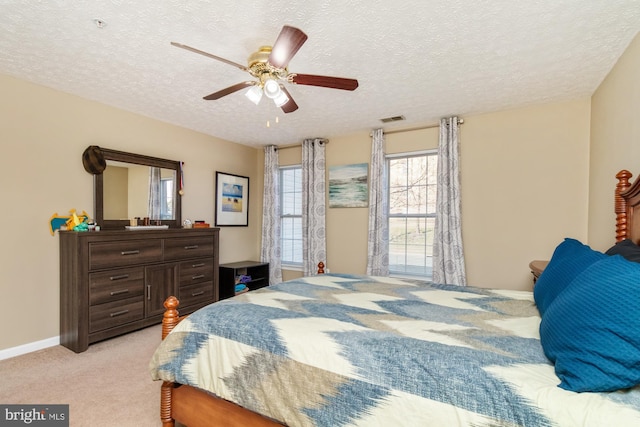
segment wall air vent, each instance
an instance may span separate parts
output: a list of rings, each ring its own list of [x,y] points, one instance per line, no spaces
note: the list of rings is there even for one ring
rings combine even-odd
[[[384,123],[388,123],[392,122],[401,121],[405,120],[405,117],[401,115],[392,117],[384,118],[379,120]]]

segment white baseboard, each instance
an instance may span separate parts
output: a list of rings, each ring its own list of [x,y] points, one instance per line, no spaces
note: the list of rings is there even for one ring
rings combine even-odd
[[[22,355],[39,350],[55,346],[60,344],[60,338],[61,337],[58,336],[26,344],[11,348],[0,350],[0,360],[3,360]]]

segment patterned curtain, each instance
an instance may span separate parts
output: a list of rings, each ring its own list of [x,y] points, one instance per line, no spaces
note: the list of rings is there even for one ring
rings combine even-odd
[[[325,139],[304,139],[302,146],[302,182],[303,190],[302,213],[303,245],[303,270],[304,276],[317,275],[317,264],[321,261],[326,264],[326,241],[325,218],[326,205],[325,200]]]
[[[372,135],[372,148],[370,170],[369,204],[368,227],[368,243],[367,266],[366,274],[377,276],[389,276],[388,243],[388,204],[387,181],[385,164],[384,143],[384,134],[382,129],[375,129]]]
[[[161,219],[161,172],[160,168],[156,167],[150,167],[149,178],[149,194],[148,213],[148,217],[152,220]]]
[[[459,158],[458,117],[453,117],[440,120],[440,134],[438,152],[438,177],[437,181],[436,212],[433,251],[433,282],[445,284],[466,285],[466,279],[461,227],[461,204],[459,174]]]
[[[264,150],[265,155],[264,168],[263,212],[262,217],[262,237],[261,262],[269,262],[270,268],[269,284],[272,285],[282,282],[281,257],[281,237],[279,177],[279,159],[277,147],[273,146],[267,146]]]

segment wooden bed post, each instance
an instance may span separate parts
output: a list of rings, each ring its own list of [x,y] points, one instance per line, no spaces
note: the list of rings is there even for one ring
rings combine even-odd
[[[175,296],[170,296],[164,303],[165,310],[162,321],[162,339],[164,340],[166,337],[180,321],[178,309],[179,301]],[[172,413],[171,409],[172,405],[172,390],[174,386],[173,382],[163,381],[161,388],[161,397],[160,416],[163,427],[174,427],[175,423],[172,417]]]
[[[317,268],[318,266],[317,274],[323,274],[325,273],[324,268],[325,266],[323,262],[321,261],[319,261]]]
[[[177,309],[179,302],[175,296],[171,296],[166,299],[163,305],[166,309],[163,315],[162,324],[162,341],[170,333],[179,322],[179,313]]]
[[[628,230],[627,207],[627,200],[620,195],[629,189],[630,185],[629,181],[633,174],[626,170],[622,170],[615,175],[618,180],[615,191],[615,196],[616,230],[616,242],[621,241],[628,237],[627,234]]]
[[[172,397],[172,390],[174,386],[174,383],[165,381],[162,382],[161,389],[161,400],[160,417],[163,427],[175,427],[175,422],[171,415]]]

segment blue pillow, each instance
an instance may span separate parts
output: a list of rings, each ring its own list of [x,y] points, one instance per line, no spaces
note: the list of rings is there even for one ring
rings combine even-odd
[[[540,338],[545,354],[555,365],[555,371],[561,382],[558,387],[575,392],[606,392],[629,388],[640,384],[640,264],[631,262],[617,254],[594,263],[574,279],[555,299],[548,307],[540,325]]]
[[[616,244],[604,253],[608,255],[613,255],[618,254],[630,261],[636,262],[640,262],[640,247],[631,240],[629,239],[624,239]]]
[[[594,263],[607,257],[602,253],[594,250],[575,239],[565,238],[565,240],[556,247],[549,263],[535,283],[534,291],[534,300],[542,317],[546,310],[554,300],[577,276]]]

